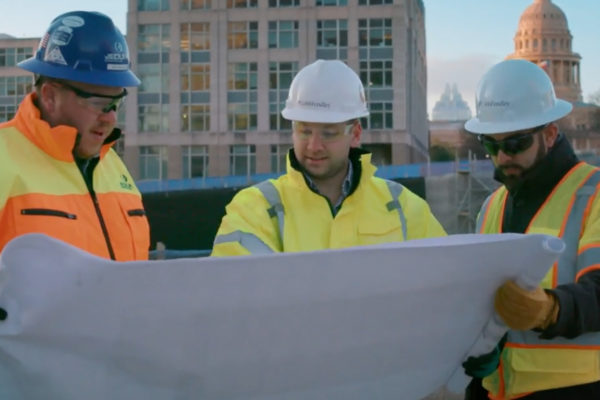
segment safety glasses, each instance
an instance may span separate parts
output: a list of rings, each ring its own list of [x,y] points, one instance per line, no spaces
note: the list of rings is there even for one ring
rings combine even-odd
[[[124,98],[127,94],[127,90],[124,88],[122,93],[114,96],[92,93],[75,87],[63,81],[55,81],[53,82],[73,92],[78,98],[82,99],[84,104],[98,113],[107,113],[111,111],[117,111],[122,104]]]
[[[525,151],[531,147],[534,141],[534,134],[543,130],[548,125],[541,125],[530,130],[510,136],[502,140],[496,140],[491,137],[491,135],[479,135],[478,138],[481,143],[489,154],[495,157],[501,149],[506,155],[515,155]]]
[[[328,124],[316,129],[310,124],[298,121],[293,121],[292,125],[293,133],[299,139],[303,141],[307,141],[318,132],[320,139],[324,142],[334,142],[349,134],[354,125],[354,121],[349,121],[344,124]]]

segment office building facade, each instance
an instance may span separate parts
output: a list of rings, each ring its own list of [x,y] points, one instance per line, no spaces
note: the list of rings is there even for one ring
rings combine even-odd
[[[142,81],[142,85],[131,93],[126,100],[124,158],[136,179],[173,179],[209,176],[250,175],[285,171],[285,155],[291,146],[291,124],[280,116],[291,80],[298,70],[317,59],[341,59],[356,71],[364,82],[371,115],[364,120],[363,146],[372,151],[375,162],[381,165],[417,162],[427,160],[428,148],[424,7],[420,0],[128,0],[127,37],[134,69]]]

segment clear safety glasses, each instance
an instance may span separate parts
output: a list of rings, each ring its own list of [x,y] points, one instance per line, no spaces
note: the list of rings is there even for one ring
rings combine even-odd
[[[496,140],[491,137],[491,135],[479,135],[479,140],[490,155],[496,156],[501,149],[506,155],[515,155],[527,150],[531,147],[534,141],[534,134],[544,129],[548,125],[546,124],[531,129],[508,137],[502,140]]]
[[[350,134],[355,122],[353,121],[349,121],[342,124],[326,124],[321,128],[316,128],[315,130],[314,124],[306,123],[298,121],[294,121],[292,124],[293,134],[299,139],[303,141],[307,141],[315,135],[318,135],[323,142],[334,142],[340,139],[346,135]]]
[[[123,92],[115,96],[106,95],[88,92],[73,86],[63,81],[52,81],[55,83],[73,92],[78,98],[82,99],[82,103],[89,108],[99,113],[107,113],[111,111],[117,111],[122,104],[123,100],[127,94],[127,91],[124,87]]]

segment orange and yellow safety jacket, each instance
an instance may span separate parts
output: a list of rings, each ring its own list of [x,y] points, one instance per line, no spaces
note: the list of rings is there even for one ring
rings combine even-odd
[[[43,233],[73,245],[98,256],[123,261],[148,259],[149,245],[149,227],[139,192],[125,166],[111,146],[114,141],[102,147],[99,160],[92,174],[92,190],[89,190],[72,154],[77,134],[76,128],[65,126],[52,127],[40,118],[40,112],[33,102],[34,94],[30,94],[23,100],[13,120],[0,124],[0,252],[12,238],[28,233]]]
[[[534,392],[595,382],[600,380],[600,332],[588,332],[571,339],[560,337],[541,339],[539,332],[510,330],[501,356],[499,365],[495,372],[483,379],[483,385],[489,392],[491,399],[515,399]],[[551,289],[561,285],[577,282],[581,276],[591,271],[600,269],[600,226],[594,221],[600,221],[600,200],[598,195],[600,179],[600,169],[581,162],[572,167],[556,186],[531,220],[525,233],[550,235],[562,238],[566,244],[566,250],[549,270],[540,286]],[[477,231],[481,233],[501,233],[508,192],[506,187],[502,186],[485,201],[478,219]]]
[[[357,162],[360,166],[360,183],[344,200],[338,212],[334,216],[327,199],[309,188],[302,173],[291,165],[288,157],[287,173],[275,180],[268,180],[240,191],[228,205],[215,239],[212,256],[245,255],[278,252],[298,252],[395,242],[421,238],[445,236],[445,232],[430,210],[426,202],[401,184],[373,176],[376,169],[370,162],[371,154],[362,154]]]

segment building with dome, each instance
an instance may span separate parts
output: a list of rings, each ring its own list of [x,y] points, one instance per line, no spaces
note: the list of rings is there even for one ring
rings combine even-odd
[[[514,37],[514,52],[505,58],[510,59],[525,59],[537,64],[546,70],[554,85],[557,97],[572,102],[574,110],[559,123],[561,129],[568,134],[575,149],[580,152],[600,150],[600,107],[593,104],[585,103],[582,98],[580,75],[581,56],[573,50],[573,37],[569,30],[567,18],[562,10],[550,0],[534,0],[533,4],[527,7],[521,15],[516,33]]]
[[[467,103],[459,92],[456,84],[452,84],[452,89],[449,84],[446,84],[445,90],[435,105],[432,112],[432,121],[465,121],[472,117],[471,111]]]

